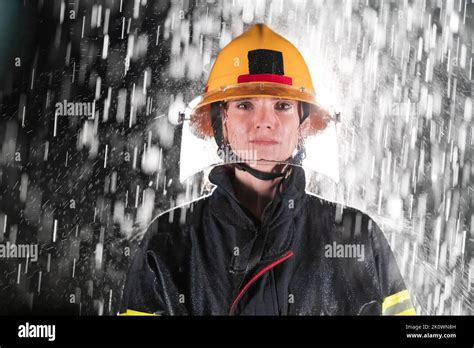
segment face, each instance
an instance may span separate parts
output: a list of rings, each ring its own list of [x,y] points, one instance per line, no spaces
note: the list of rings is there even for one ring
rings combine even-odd
[[[246,159],[248,164],[255,168],[264,166],[266,170],[273,168],[275,163],[261,161],[261,160],[278,161],[284,161],[292,155],[297,146],[301,130],[298,112],[298,101],[293,100],[259,97],[242,99],[228,100],[227,113],[223,115],[223,132],[231,147],[236,154],[243,159]],[[258,163],[250,160],[260,160]]]

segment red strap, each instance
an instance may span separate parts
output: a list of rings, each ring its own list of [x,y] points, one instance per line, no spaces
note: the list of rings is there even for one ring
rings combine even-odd
[[[241,298],[250,286],[261,276],[266,272],[277,265],[291,257],[295,255],[294,254],[291,250],[289,252],[280,258],[274,261],[265,267],[261,270],[249,280],[241,290],[233,302],[230,309],[230,314],[232,314],[234,310],[236,305]]]
[[[248,74],[246,75],[242,75],[238,76],[238,83],[257,82],[273,82],[288,85],[292,85],[292,78],[287,76],[274,74]]]

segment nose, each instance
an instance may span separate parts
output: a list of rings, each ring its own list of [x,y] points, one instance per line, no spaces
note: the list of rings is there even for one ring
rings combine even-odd
[[[273,129],[276,127],[276,123],[277,121],[276,116],[273,111],[271,106],[270,106],[265,103],[265,104],[260,105],[257,109],[254,117],[255,127],[258,129]]]

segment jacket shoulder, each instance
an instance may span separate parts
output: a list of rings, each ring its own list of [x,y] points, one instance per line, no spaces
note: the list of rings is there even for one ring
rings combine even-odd
[[[343,243],[364,243],[368,248],[364,249],[365,255],[365,261],[369,266],[369,270],[375,280],[377,290],[382,306],[382,314],[408,313],[413,314],[415,313],[405,284],[397,263],[395,256],[383,230],[379,226],[377,222],[367,213],[362,210],[338,202],[327,200],[319,196],[308,193],[308,206],[317,209],[313,204],[317,204],[319,208],[326,207],[330,212],[329,216],[332,220],[329,222],[334,228],[338,240]]]
[[[317,214],[325,215],[326,223],[336,226],[340,233],[348,237],[353,237],[365,232],[367,232],[370,236],[374,233],[381,232],[377,224],[370,214],[363,210],[343,203],[327,199],[313,193],[306,192],[307,202],[308,207]]]
[[[145,232],[144,241],[150,241],[159,237],[161,239],[166,235],[174,237],[193,226],[200,226],[204,212],[208,204],[209,198],[211,196],[205,196],[195,200],[179,205],[161,213],[154,217],[147,227]]]

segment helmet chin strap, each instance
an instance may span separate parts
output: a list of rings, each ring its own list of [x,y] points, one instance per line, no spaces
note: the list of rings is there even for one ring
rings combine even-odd
[[[247,172],[256,178],[262,180],[273,180],[277,178],[282,177],[286,175],[288,169],[288,165],[285,165],[285,166],[282,172],[278,173],[269,172],[265,172],[255,169],[251,167],[246,163],[234,163],[233,166],[243,171]]]
[[[211,104],[211,118],[214,136],[220,150],[224,150],[218,152],[230,155],[241,163],[232,163],[233,166],[238,169],[246,172],[258,179],[266,181],[276,179],[287,175],[291,168],[288,164],[299,164],[303,155],[304,149],[299,149],[297,154],[294,158],[290,156],[285,162],[286,164],[281,172],[264,172],[251,167],[237,155],[233,151],[230,145],[226,139],[224,139],[222,128],[222,124],[220,112],[221,110],[222,102],[216,102]],[[304,103],[298,103],[302,110],[303,115],[300,119],[300,125],[309,114],[309,107]]]

